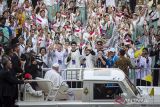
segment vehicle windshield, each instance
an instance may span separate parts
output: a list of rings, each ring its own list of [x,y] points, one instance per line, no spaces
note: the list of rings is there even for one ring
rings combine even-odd
[[[137,96],[139,92],[134,84],[126,77],[126,80],[129,85],[136,96]]]
[[[112,99],[116,99],[117,96],[121,96],[122,92],[123,93],[118,83],[95,83],[93,86],[93,99],[96,100],[103,100]]]

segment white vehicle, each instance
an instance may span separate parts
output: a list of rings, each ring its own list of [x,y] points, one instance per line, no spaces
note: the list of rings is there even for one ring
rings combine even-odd
[[[67,79],[63,82],[68,82],[69,87],[66,86],[62,84],[60,87],[54,88],[53,87],[51,82],[47,80],[39,79],[41,80],[35,80],[37,83],[40,89],[44,91],[44,95],[41,97],[36,97],[29,95],[25,90],[24,94],[23,101],[18,101],[17,104],[20,107],[126,107],[148,107],[152,106],[155,107],[159,107],[160,105],[160,88],[158,87],[150,87],[146,86],[140,87],[135,87],[126,76],[120,69],[110,68],[99,68],[97,69],[68,69],[66,73]],[[67,92],[68,90],[72,90],[74,94],[74,99],[70,100],[68,100],[67,96]],[[73,79],[71,75],[75,74]]]

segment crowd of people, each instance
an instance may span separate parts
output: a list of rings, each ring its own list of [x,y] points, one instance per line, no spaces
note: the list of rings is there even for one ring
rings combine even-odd
[[[23,80],[25,74],[27,73],[31,74],[33,79],[37,77],[41,77],[41,72],[42,68],[51,68],[53,64],[59,64],[59,72],[64,79],[65,73],[62,72],[63,69],[76,68],[119,68],[123,70],[126,75],[132,78],[132,70],[136,75],[134,78],[138,79],[137,85],[150,85],[152,82],[154,86],[158,86],[160,62],[160,51],[159,53],[160,45],[160,5],[159,1],[151,0],[143,0],[143,6],[135,2],[139,0],[7,0],[0,0],[0,45],[1,43],[0,52],[0,59],[1,65],[0,67],[2,71],[5,69],[6,64],[6,60],[11,61],[12,65],[12,71],[13,76]],[[150,79],[150,74],[153,79]]]

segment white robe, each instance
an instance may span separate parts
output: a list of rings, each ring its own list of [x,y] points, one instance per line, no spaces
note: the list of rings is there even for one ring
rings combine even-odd
[[[66,61],[65,61],[67,65],[67,69],[70,68],[80,68],[80,58],[81,56],[79,50],[78,49],[74,52],[71,51],[71,59],[68,63],[67,60],[67,59],[66,57]],[[79,73],[80,72],[74,71],[70,72],[67,72],[66,76],[67,74],[67,79],[79,79],[81,77]]]
[[[90,53],[87,57],[85,54],[86,62],[85,60],[86,68],[94,68],[95,67],[94,64],[95,63],[94,60],[95,57],[91,54]]]
[[[35,36],[31,38],[33,39],[30,40],[32,40],[33,50],[33,51],[37,53],[37,35],[33,35]]]
[[[143,68],[144,69],[140,69],[136,70],[136,75],[137,79],[145,79],[145,77],[149,74],[151,74],[151,67],[152,61],[151,57],[148,57],[149,62],[147,64],[146,61],[147,59],[146,58],[141,56],[139,59],[139,63],[136,63],[138,68],[139,67]]]
[[[65,60],[66,56],[67,58],[68,52],[64,50],[63,50],[60,52],[59,53],[56,49],[56,51],[54,51],[50,53],[49,54],[50,59],[51,57],[52,66],[54,63],[58,63],[59,65],[59,70],[63,78],[65,78],[65,72],[62,72],[62,70],[66,69]]]
[[[43,0],[44,4],[47,6],[53,6],[54,2],[53,0]]]
[[[50,70],[45,73],[44,79],[50,80],[53,84],[54,87],[59,87],[62,83],[64,81],[62,77],[61,77],[59,73],[56,73],[58,72],[53,69]]]
[[[48,26],[48,22],[47,18],[42,18],[41,16],[37,15],[37,19],[36,22],[37,24],[41,24],[43,29],[44,28],[46,27],[44,26]]]
[[[66,86],[67,88],[68,86],[66,83],[66,81],[65,83],[61,75],[58,73],[53,69],[48,71],[47,71],[44,77],[44,79],[50,80],[53,84],[53,87],[58,88],[62,85]],[[74,94],[72,90],[68,89],[67,91],[68,99],[70,100],[74,100]]]
[[[19,53],[20,56],[25,53],[25,45],[24,44],[20,44],[19,47],[20,50]]]
[[[25,84],[25,87],[24,87],[26,91],[27,92],[33,96],[39,97],[42,96],[43,92],[42,94],[42,91],[38,91],[34,90],[30,84],[29,83]]]
[[[115,0],[105,0],[106,2],[106,7],[107,7],[111,6],[116,7],[116,3]]]
[[[71,59],[67,64],[67,68],[80,68],[80,53],[78,49],[74,52],[71,51]]]

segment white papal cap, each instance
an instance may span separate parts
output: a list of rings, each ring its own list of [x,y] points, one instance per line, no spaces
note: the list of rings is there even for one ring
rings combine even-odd
[[[59,64],[57,63],[55,63],[51,66],[54,67],[59,67]]]

